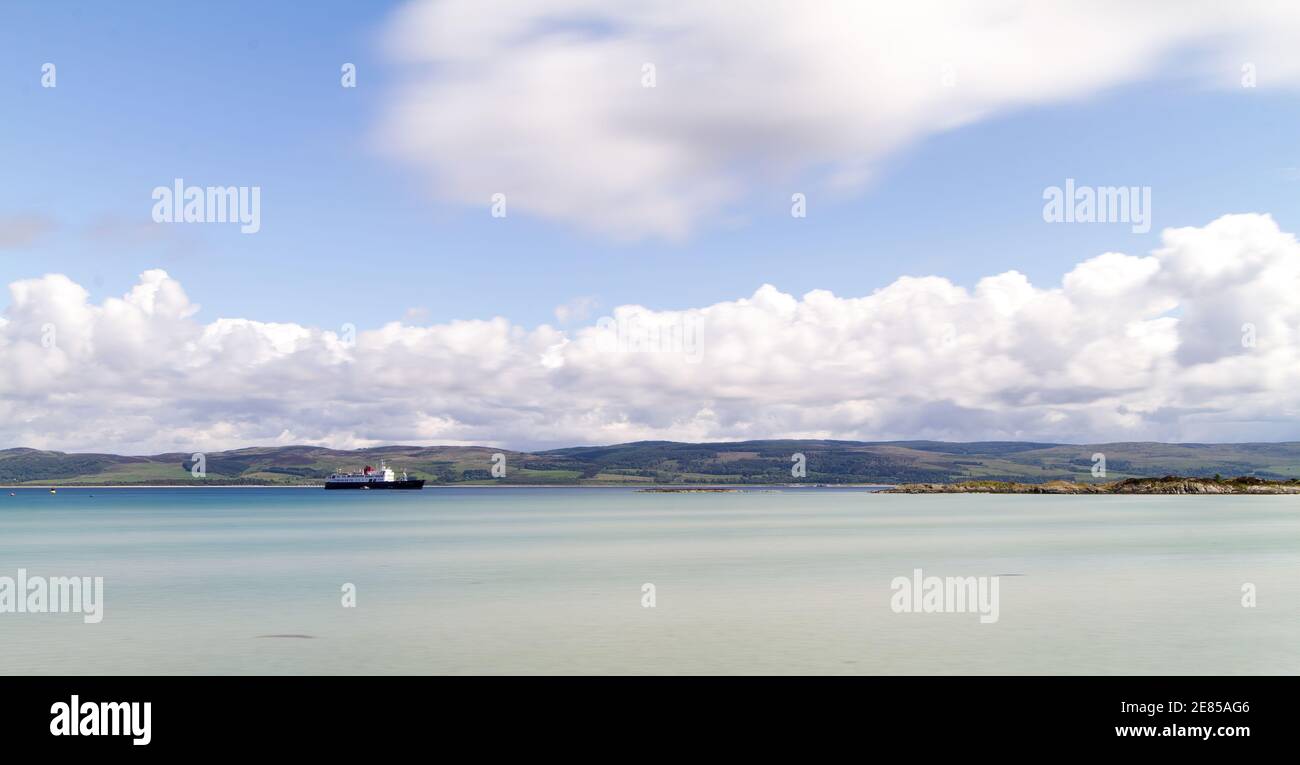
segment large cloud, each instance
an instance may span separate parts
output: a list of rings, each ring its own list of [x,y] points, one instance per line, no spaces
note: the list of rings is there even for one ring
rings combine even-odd
[[[970,291],[939,277],[903,278],[867,297],[839,297],[821,289],[797,298],[766,285],[747,298],[676,313],[624,305],[603,319],[572,329],[520,327],[503,318],[423,326],[393,323],[349,337],[310,327],[228,318],[200,324],[182,286],[159,270],[148,271],[125,297],[92,305],[84,289],[60,274],[13,283],[0,332],[0,445],[141,452],[201,450],[290,442],[346,447],[382,443],[491,443],[517,447],[650,439],[710,440],[771,437],[1111,440],[1267,440],[1300,438],[1300,335],[1300,245],[1265,215],[1232,215],[1202,227],[1166,230],[1162,247],[1146,258],[1108,252],[1079,264],[1055,288],[1038,288],[1014,271],[984,278]]]
[[[1248,63],[1259,87],[1300,82],[1300,58],[1292,54],[1300,20],[1292,2],[1197,0],[1134,3],[1113,0],[968,0],[892,2],[773,0],[599,2],[595,0],[423,0],[405,6],[393,21],[389,45],[406,72],[406,83],[393,94],[379,135],[390,152],[428,172],[430,188],[443,199],[486,207],[493,194],[506,193],[508,208],[623,237],[679,237],[755,189],[775,200],[819,188],[853,188],[868,179],[882,157],[922,137],[1016,107],[1067,100],[1153,76],[1189,77],[1212,86],[1240,87]],[[655,88],[642,87],[645,63],[654,64]]]

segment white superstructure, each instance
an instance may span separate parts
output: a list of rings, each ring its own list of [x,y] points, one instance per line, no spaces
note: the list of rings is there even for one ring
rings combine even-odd
[[[330,475],[329,482],[334,483],[357,483],[361,484],[391,482],[398,480],[394,471],[386,466],[385,462],[381,461],[380,467],[376,469],[368,465],[359,473],[346,472],[341,469]],[[406,480],[406,473],[402,474],[402,480]]]

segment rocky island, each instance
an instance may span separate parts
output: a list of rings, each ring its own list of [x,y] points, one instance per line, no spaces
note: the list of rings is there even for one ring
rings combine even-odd
[[[1161,478],[1131,478],[1105,483],[1083,483],[1059,480],[1042,483],[1031,483],[975,480],[950,483],[919,483],[903,484],[884,490],[889,493],[906,493],[911,494],[934,493],[1044,494],[1263,494],[1300,494],[1300,480],[1273,481],[1247,476],[1232,478],[1211,478],[1166,476]]]

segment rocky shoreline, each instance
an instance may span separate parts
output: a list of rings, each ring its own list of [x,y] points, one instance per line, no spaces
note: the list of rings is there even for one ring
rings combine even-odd
[[[886,493],[926,494],[935,493],[1036,494],[1174,494],[1179,495],[1202,494],[1216,495],[1231,494],[1300,494],[1300,481],[1271,481],[1247,476],[1234,478],[1197,478],[1166,476],[1161,478],[1132,478],[1106,483],[1082,483],[1058,480],[1039,484],[997,481],[968,481],[944,484],[934,483],[903,484],[883,491]]]

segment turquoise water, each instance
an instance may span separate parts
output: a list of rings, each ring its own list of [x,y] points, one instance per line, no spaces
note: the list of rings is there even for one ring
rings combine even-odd
[[[462,488],[389,493],[360,493],[299,489],[100,489],[0,492],[0,576],[103,576],[104,621],[86,625],[78,614],[0,613],[0,674],[747,673],[1300,674],[1300,497],[1147,497],[888,495],[850,490],[793,490],[723,494],[650,494],[621,489]],[[999,620],[987,625],[971,613],[894,613],[890,581],[917,568],[936,576],[1000,576]],[[1256,586],[1257,607],[1241,606],[1243,583]],[[343,584],[356,585],[356,608],[341,605]],[[641,606],[644,583],[655,584],[655,608]]]

